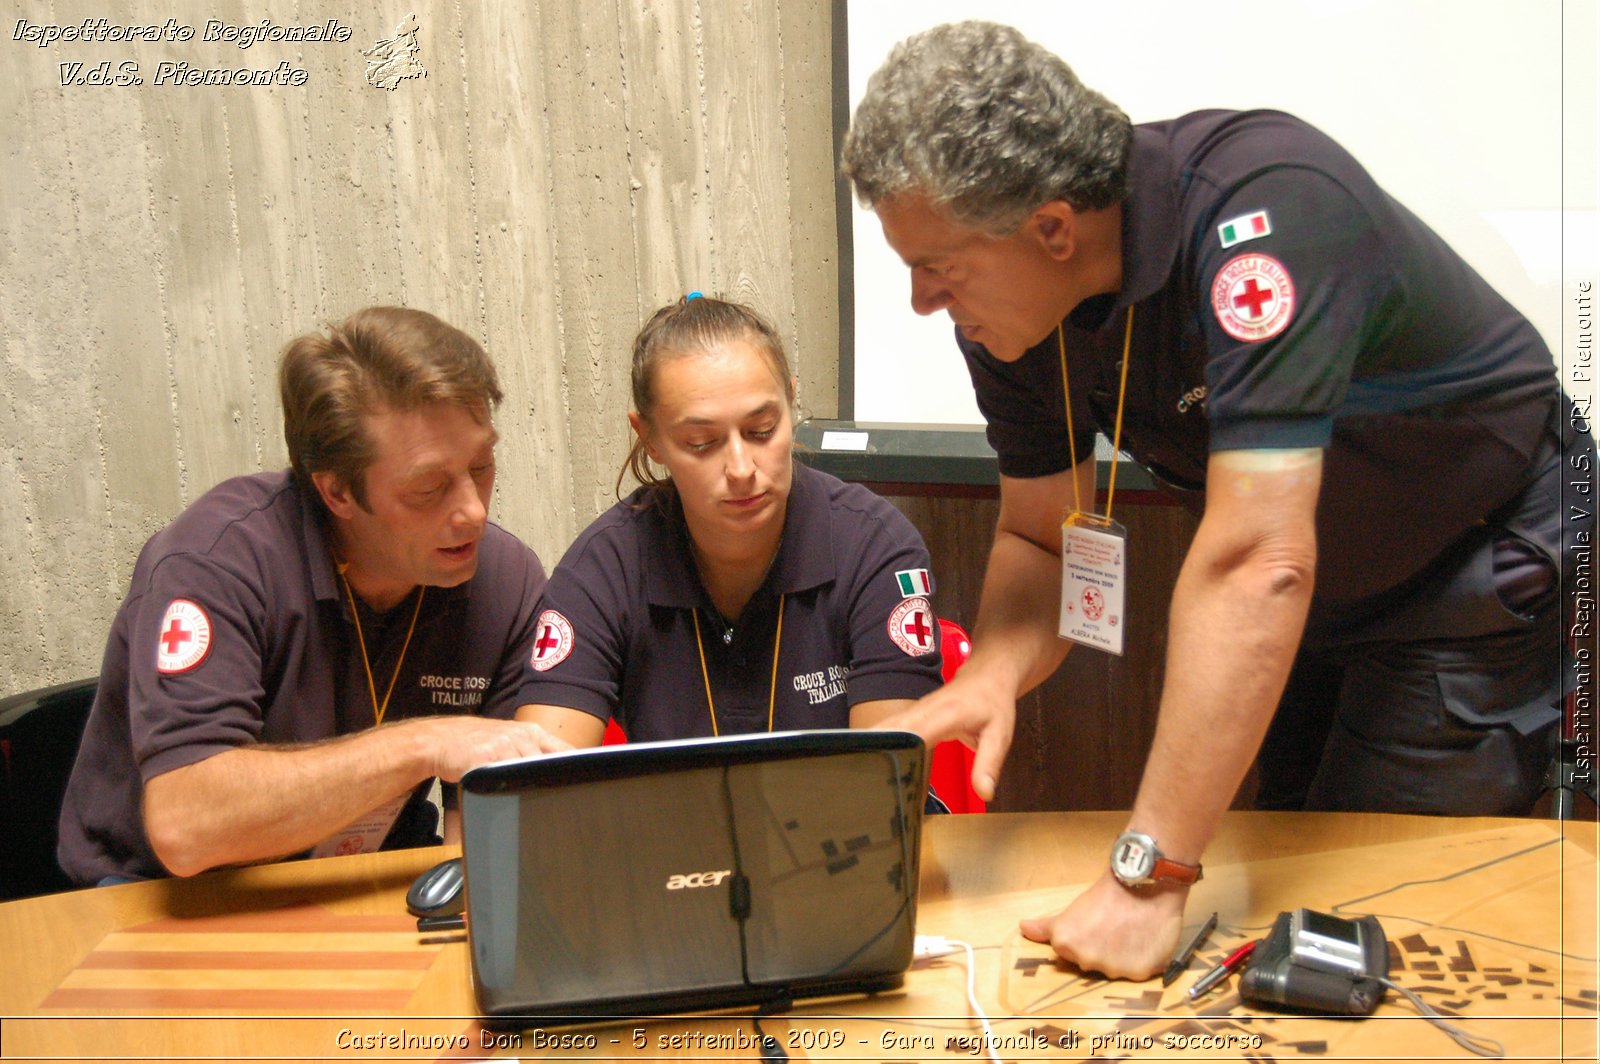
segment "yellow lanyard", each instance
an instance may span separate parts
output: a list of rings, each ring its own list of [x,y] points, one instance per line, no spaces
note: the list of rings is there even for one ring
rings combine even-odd
[[[404,662],[420,611],[426,586],[419,586],[417,600],[405,640],[381,704],[378,700],[370,662],[355,598],[345,573],[349,563],[340,563],[338,570],[348,596],[356,629],[376,724],[382,724],[392,692]]]
[[[1114,427],[1113,447],[1105,518],[1109,521],[1112,514],[1118,456],[1120,455],[1120,442],[1134,314],[1134,305],[1128,307],[1121,367],[1118,402]],[[1062,374],[1067,425],[1069,432],[1069,456],[1073,477],[1074,502],[1077,512],[1084,513],[1078,490],[1073,442],[1075,438],[1063,330],[1058,323],[1057,335]]]
[[[774,721],[776,684],[783,622],[784,607],[786,599],[786,595],[780,595],[780,602],[772,660],[771,683],[769,694],[769,713],[766,731],[772,732]],[[720,736],[709,677],[704,654],[701,630],[698,620],[698,609],[694,609],[691,614],[694,624],[700,664],[714,736]]]

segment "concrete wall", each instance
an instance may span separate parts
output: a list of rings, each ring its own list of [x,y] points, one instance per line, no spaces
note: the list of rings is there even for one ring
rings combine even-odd
[[[271,6],[275,26],[339,22],[349,41],[205,41],[207,20],[256,27],[268,8],[227,0],[201,5],[108,1],[24,6],[0,37],[4,212],[0,241],[0,463],[0,695],[96,673],[106,631],[143,540],[218,479],[285,464],[273,375],[286,340],[363,305],[395,302],[430,310],[481,339],[498,362],[506,391],[495,516],[553,565],[575,533],[607,505],[624,448],[630,337],[651,309],[693,287],[751,302],[774,317],[791,346],[807,408],[825,417],[835,410],[837,327],[828,5],[811,0],[506,0],[498,4],[332,3]],[[192,40],[57,42],[40,48],[27,27],[81,26],[84,21],[194,29]],[[421,75],[381,88],[368,83],[368,48],[393,37],[413,12]],[[263,71],[298,84],[226,86],[157,83],[161,63]],[[143,83],[98,86],[96,69]]]

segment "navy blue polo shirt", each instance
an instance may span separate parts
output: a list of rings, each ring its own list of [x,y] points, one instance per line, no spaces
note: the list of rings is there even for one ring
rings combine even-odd
[[[1551,353],[1534,328],[1416,216],[1381,190],[1355,159],[1319,131],[1284,113],[1208,111],[1135,127],[1130,157],[1130,195],[1123,205],[1123,289],[1086,301],[1063,322],[1077,440],[1068,441],[1057,339],[1054,333],[1009,366],[957,333],[1003,474],[1014,477],[1048,476],[1091,456],[1095,428],[1112,433],[1128,308],[1133,306],[1133,330],[1122,437],[1123,449],[1198,509],[1211,450],[1325,447],[1318,513],[1317,600],[1350,603],[1398,586],[1530,482],[1532,457],[1553,419],[1559,392]]]
[[[521,687],[520,702],[572,707],[604,720],[614,715],[632,741],[700,737],[714,734],[700,662],[701,647],[715,705],[717,734],[767,731],[780,595],[785,603],[776,669],[774,731],[848,727],[850,706],[863,701],[921,698],[941,684],[938,630],[930,601],[929,557],[920,536],[903,514],[867,490],[795,462],[783,539],[770,571],[734,626],[726,625],[700,583],[680,505],[672,492],[653,504],[645,488],[635,492],[590,525],[557,565],[541,600],[538,641]]]
[[[321,503],[304,496],[289,472],[231,478],[210,490],[144,546],[107,642],[96,698],[65,799],[59,851],[63,867],[77,882],[94,883],[106,876],[156,877],[167,875],[149,847],[140,813],[144,781],[228,749],[258,743],[307,743],[364,730],[374,724],[372,699],[346,592],[335,570]],[[546,579],[538,557],[512,535],[490,523],[480,541],[475,577],[457,588],[426,587],[418,613],[417,591],[382,616],[361,603],[361,624],[380,700],[399,659],[415,612],[418,619],[386,709],[385,723],[434,713],[513,717],[523,663],[532,651],[534,605]]]

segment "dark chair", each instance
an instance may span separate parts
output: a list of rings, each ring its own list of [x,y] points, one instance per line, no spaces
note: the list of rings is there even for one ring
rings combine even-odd
[[[75,885],[62,873],[56,858],[59,812],[98,680],[90,678],[0,699],[0,901],[72,889]]]
[[[1563,717],[1559,727],[1557,750],[1547,771],[1543,787],[1551,794],[1550,811],[1554,819],[1567,820],[1580,819],[1575,802],[1575,796],[1587,796],[1589,809],[1588,819],[1596,819],[1597,793],[1591,758],[1583,756],[1592,749],[1584,722],[1592,723],[1596,693],[1595,672],[1579,633],[1588,634],[1588,626],[1576,613],[1577,596],[1570,596],[1574,607],[1567,611],[1570,661],[1585,663],[1575,670],[1573,689],[1563,700]]]

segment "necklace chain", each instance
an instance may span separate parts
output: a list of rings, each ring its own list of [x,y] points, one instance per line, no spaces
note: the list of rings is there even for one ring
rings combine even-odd
[[[775,638],[773,647],[767,728],[768,733],[773,730],[775,714],[775,698],[786,594],[780,595]],[[701,670],[714,737],[720,737],[720,733],[705,656],[699,619],[699,609],[695,609],[690,613],[693,621]],[[723,637],[724,645],[732,645],[733,627],[725,625]]]

